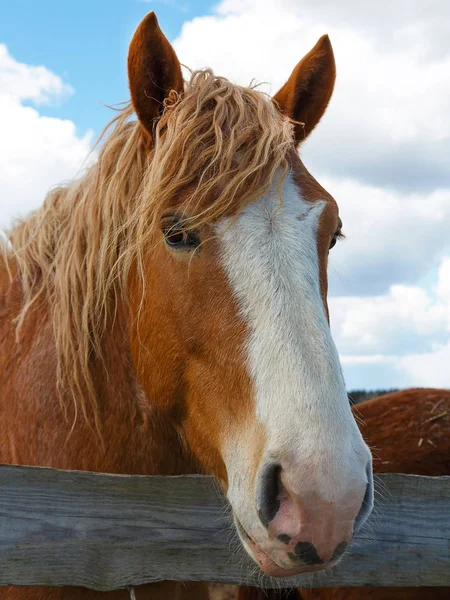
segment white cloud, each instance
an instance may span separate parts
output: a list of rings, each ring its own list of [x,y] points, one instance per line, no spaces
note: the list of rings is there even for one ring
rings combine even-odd
[[[20,102],[26,100],[33,101],[36,105],[49,103],[52,100],[67,96],[73,93],[72,87],[61,80],[61,78],[54,74],[43,66],[32,66],[21,63],[16,60],[8,53],[8,49],[4,44],[0,44],[0,95],[5,98],[5,96]]]
[[[439,280],[436,289],[437,296],[444,302],[448,303],[449,308],[450,310],[450,258],[446,258],[442,263],[440,269],[439,276]],[[450,322],[450,313],[449,315],[449,324]]]
[[[339,348],[343,354],[407,354],[414,348],[430,349],[436,342],[446,343],[450,336],[450,258],[446,257],[442,262],[439,271],[438,283],[432,291],[428,291],[418,286],[393,285],[387,294],[373,297],[337,297],[329,299],[332,318],[332,327]]]
[[[450,388],[450,341],[446,344],[437,346],[432,352],[424,353],[410,354],[399,359],[399,368],[407,374],[411,385],[423,387],[437,387]]]
[[[30,101],[37,105],[60,101],[74,91],[61,78],[42,66],[37,67],[19,63],[8,52],[6,46],[0,44],[0,228],[8,227],[14,217],[21,216],[41,204],[49,188],[74,176],[81,167],[89,152],[91,141],[91,133],[79,138],[73,121],[41,116],[36,108],[22,105],[24,101]]]
[[[432,270],[437,268],[441,260],[450,250],[450,238],[448,232],[450,220],[450,188],[437,189],[428,193],[401,193],[395,190],[363,184],[354,179],[324,176],[318,178],[338,202],[347,239],[339,242],[330,254],[330,294],[335,295],[379,295],[385,293],[392,284],[411,284],[421,280]]]
[[[398,374],[407,376],[409,385],[450,387],[450,295],[450,257],[446,257],[440,265],[438,281],[431,292],[417,286],[392,286],[387,294],[375,297],[343,297],[330,299],[333,333],[345,367],[384,365],[392,367]]]
[[[344,355],[346,354],[340,356],[341,363],[346,366],[347,365],[374,365],[395,364],[398,360],[397,356],[377,354],[371,355]]]

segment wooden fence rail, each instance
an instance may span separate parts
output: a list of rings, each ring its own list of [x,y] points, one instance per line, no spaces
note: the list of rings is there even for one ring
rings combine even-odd
[[[226,502],[209,478],[200,476],[166,477],[123,476],[4,465],[0,467],[0,585],[76,585],[98,590],[112,590],[160,580],[213,581],[228,583],[261,584],[260,576],[254,574],[254,566],[237,547]],[[377,486],[382,496],[369,530],[357,539],[348,555],[339,566],[327,573],[291,578],[282,581],[287,586],[445,586],[450,586],[450,477],[429,477],[398,475],[379,476]],[[279,586],[268,579],[263,582],[266,587]]]

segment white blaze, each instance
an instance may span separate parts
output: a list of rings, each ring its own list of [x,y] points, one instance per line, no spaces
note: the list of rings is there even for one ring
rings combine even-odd
[[[283,202],[280,206],[276,180],[266,196],[246,207],[235,221],[226,220],[219,226],[222,262],[250,333],[247,348],[249,373],[254,385],[256,418],[264,425],[267,437],[266,457],[284,462],[300,477],[290,483],[297,493],[313,490],[331,501],[341,495],[349,483],[349,475],[352,471],[361,472],[360,462],[365,447],[350,410],[338,356],[330,332],[320,291],[317,233],[320,216],[325,206],[325,200],[307,204],[289,173],[283,184]],[[237,451],[230,451],[229,457],[235,462]],[[231,481],[235,480],[237,473],[230,473]]]

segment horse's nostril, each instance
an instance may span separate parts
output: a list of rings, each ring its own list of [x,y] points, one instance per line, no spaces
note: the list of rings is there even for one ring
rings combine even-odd
[[[345,552],[348,547],[348,542],[341,542],[335,549],[333,555],[331,559],[331,561],[335,561],[339,559]]]
[[[261,521],[266,528],[273,519],[279,510],[280,504],[281,478],[280,480],[281,469],[281,465],[277,463],[272,463],[263,467],[258,488],[258,515]]]
[[[373,478],[371,462],[369,462],[366,468],[366,472],[368,481],[365,493],[360,510],[355,520],[354,530],[356,534],[361,528],[362,528],[371,512],[373,508],[374,498]]]
[[[303,562],[308,565],[317,565],[323,563],[322,559],[318,555],[315,546],[309,542],[298,542],[295,547],[295,555]]]

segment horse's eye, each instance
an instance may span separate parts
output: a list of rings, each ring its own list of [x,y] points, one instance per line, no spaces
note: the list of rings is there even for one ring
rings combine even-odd
[[[337,241],[342,235],[341,231],[337,231],[333,236],[333,237],[330,244],[329,249],[330,250],[335,246]]]
[[[185,230],[175,225],[174,225],[163,228],[163,232],[167,245],[173,248],[182,249],[191,249],[195,248],[199,245],[200,241],[197,234],[194,230]]]
[[[335,234],[332,239],[329,247],[330,251],[336,244],[337,240],[337,235]]]

